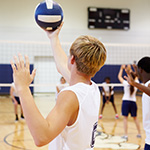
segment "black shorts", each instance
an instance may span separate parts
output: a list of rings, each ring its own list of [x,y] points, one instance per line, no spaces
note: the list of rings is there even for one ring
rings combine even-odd
[[[150,145],[149,145],[145,143],[145,145],[144,150],[150,150]]]
[[[19,105],[20,105],[20,101],[19,97],[15,97],[15,98]],[[14,101],[13,102],[14,104]]]
[[[130,113],[132,117],[136,117],[137,115],[137,107],[136,102],[132,101],[123,100],[122,107],[122,115],[124,116],[128,116]]]
[[[114,103],[114,95],[111,95],[110,100],[108,100],[112,103]],[[103,104],[107,103],[106,102],[105,96],[103,94]],[[109,97],[107,96],[106,96],[107,98]]]

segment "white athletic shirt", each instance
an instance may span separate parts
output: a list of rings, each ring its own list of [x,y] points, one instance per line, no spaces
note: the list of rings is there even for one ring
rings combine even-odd
[[[101,83],[105,85],[105,86],[102,86],[106,93],[106,96],[109,96],[110,90],[110,86],[106,86],[108,84],[105,82]],[[112,90],[111,93],[112,96],[114,94],[114,90]],[[102,95],[105,95],[103,91],[102,90]],[[111,86],[111,89],[113,89],[113,86]]]
[[[62,90],[63,91],[60,92],[69,90],[75,93],[78,99],[79,103],[79,110],[77,119],[73,125],[71,126],[66,126],[64,130],[49,144],[49,150],[93,150],[95,135],[95,133],[97,125],[98,117],[100,102],[100,92],[97,85],[93,82],[92,81],[92,85],[88,85],[83,83],[78,83],[72,86],[70,86]]]
[[[143,118],[143,126],[146,133],[146,137],[145,142],[146,144],[150,145],[150,96],[146,95],[148,94],[143,93],[142,98],[142,104]],[[150,85],[150,80],[144,84],[146,85],[144,86],[148,87],[149,83]]]
[[[122,100],[125,101],[123,100],[132,101],[136,102],[136,95],[137,89],[138,88],[134,87],[134,91],[132,95],[130,95],[130,85],[125,79],[123,82],[124,90],[124,94]],[[140,82],[137,80],[135,80],[135,82]]]
[[[12,86],[14,90],[13,94],[15,97],[19,97],[19,96],[16,91],[16,89],[13,81]]]

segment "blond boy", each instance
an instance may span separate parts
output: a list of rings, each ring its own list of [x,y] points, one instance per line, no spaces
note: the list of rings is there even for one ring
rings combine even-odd
[[[106,50],[102,43],[98,40],[90,36],[82,36],[75,40],[70,49],[70,55],[68,58],[61,47],[60,42],[58,37],[61,27],[55,31],[51,33],[47,32],[49,39],[50,39],[56,66],[58,70],[66,80],[70,86],[62,90],[58,96],[56,104],[52,110],[48,115],[46,119],[41,115],[35,104],[32,96],[29,89],[29,84],[33,81],[35,74],[35,69],[30,76],[29,69],[29,61],[27,56],[25,56],[26,63],[24,65],[23,57],[19,54],[19,59],[15,57],[16,68],[13,62],[11,63],[13,70],[13,74],[15,85],[19,94],[27,123],[36,145],[38,146],[42,146],[50,143],[49,148],[51,150],[92,150],[94,146],[94,133],[96,129],[97,124],[100,101],[100,94],[97,86],[91,79],[99,69],[103,66],[106,59]]]

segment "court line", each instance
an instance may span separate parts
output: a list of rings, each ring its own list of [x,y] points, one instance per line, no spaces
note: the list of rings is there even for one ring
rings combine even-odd
[[[107,148],[114,149],[118,150],[119,147],[119,150],[124,149],[130,149],[137,150],[141,148],[141,145],[133,143],[128,143],[127,140],[121,138],[121,136],[115,136],[117,135],[112,136],[111,134],[106,133],[102,131],[97,131],[96,139],[95,148]],[[117,137],[118,139],[117,138],[115,142],[113,138],[114,138]],[[134,146],[134,148],[132,147],[131,149],[131,146]]]
[[[22,131],[29,130],[27,129],[20,129],[22,130],[18,130],[10,133],[5,136],[3,140],[4,142],[5,143],[10,146],[18,149],[27,150],[32,150],[34,149],[30,149],[24,148],[10,144],[7,140],[8,137],[13,134],[19,131],[21,132]]]
[[[13,114],[11,113],[15,113],[13,111],[11,112],[0,112],[0,114],[3,114],[8,113],[6,114],[10,113]]]

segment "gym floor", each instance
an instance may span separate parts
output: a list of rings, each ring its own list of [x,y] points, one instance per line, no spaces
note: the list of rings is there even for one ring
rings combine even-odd
[[[98,123],[98,126],[97,131],[98,129],[95,145],[95,149],[93,150],[108,150],[115,149],[119,150],[123,149],[125,150],[134,149],[138,149],[143,150],[144,145],[145,133],[143,129],[142,122],[142,111],[141,96],[137,96],[138,114],[138,119],[140,123],[141,131],[142,138],[140,139],[136,137],[137,133],[136,127],[134,123],[132,118],[129,116],[128,123],[128,141],[126,141],[120,137],[124,134],[123,122],[123,118],[121,115],[121,113],[122,93],[115,93],[115,103],[118,111],[119,117],[119,119],[115,119],[115,114],[112,106],[109,104],[106,105],[104,110],[103,117]],[[0,146],[0,150],[48,150],[48,145],[40,148],[36,147],[25,122],[25,120],[20,120],[16,123],[14,122],[15,118],[14,111],[14,107],[12,102],[9,96],[0,96]],[[35,101],[40,111],[45,118],[49,112],[54,105],[55,103],[55,95],[53,94],[49,94],[45,95],[41,95],[35,96]]]

